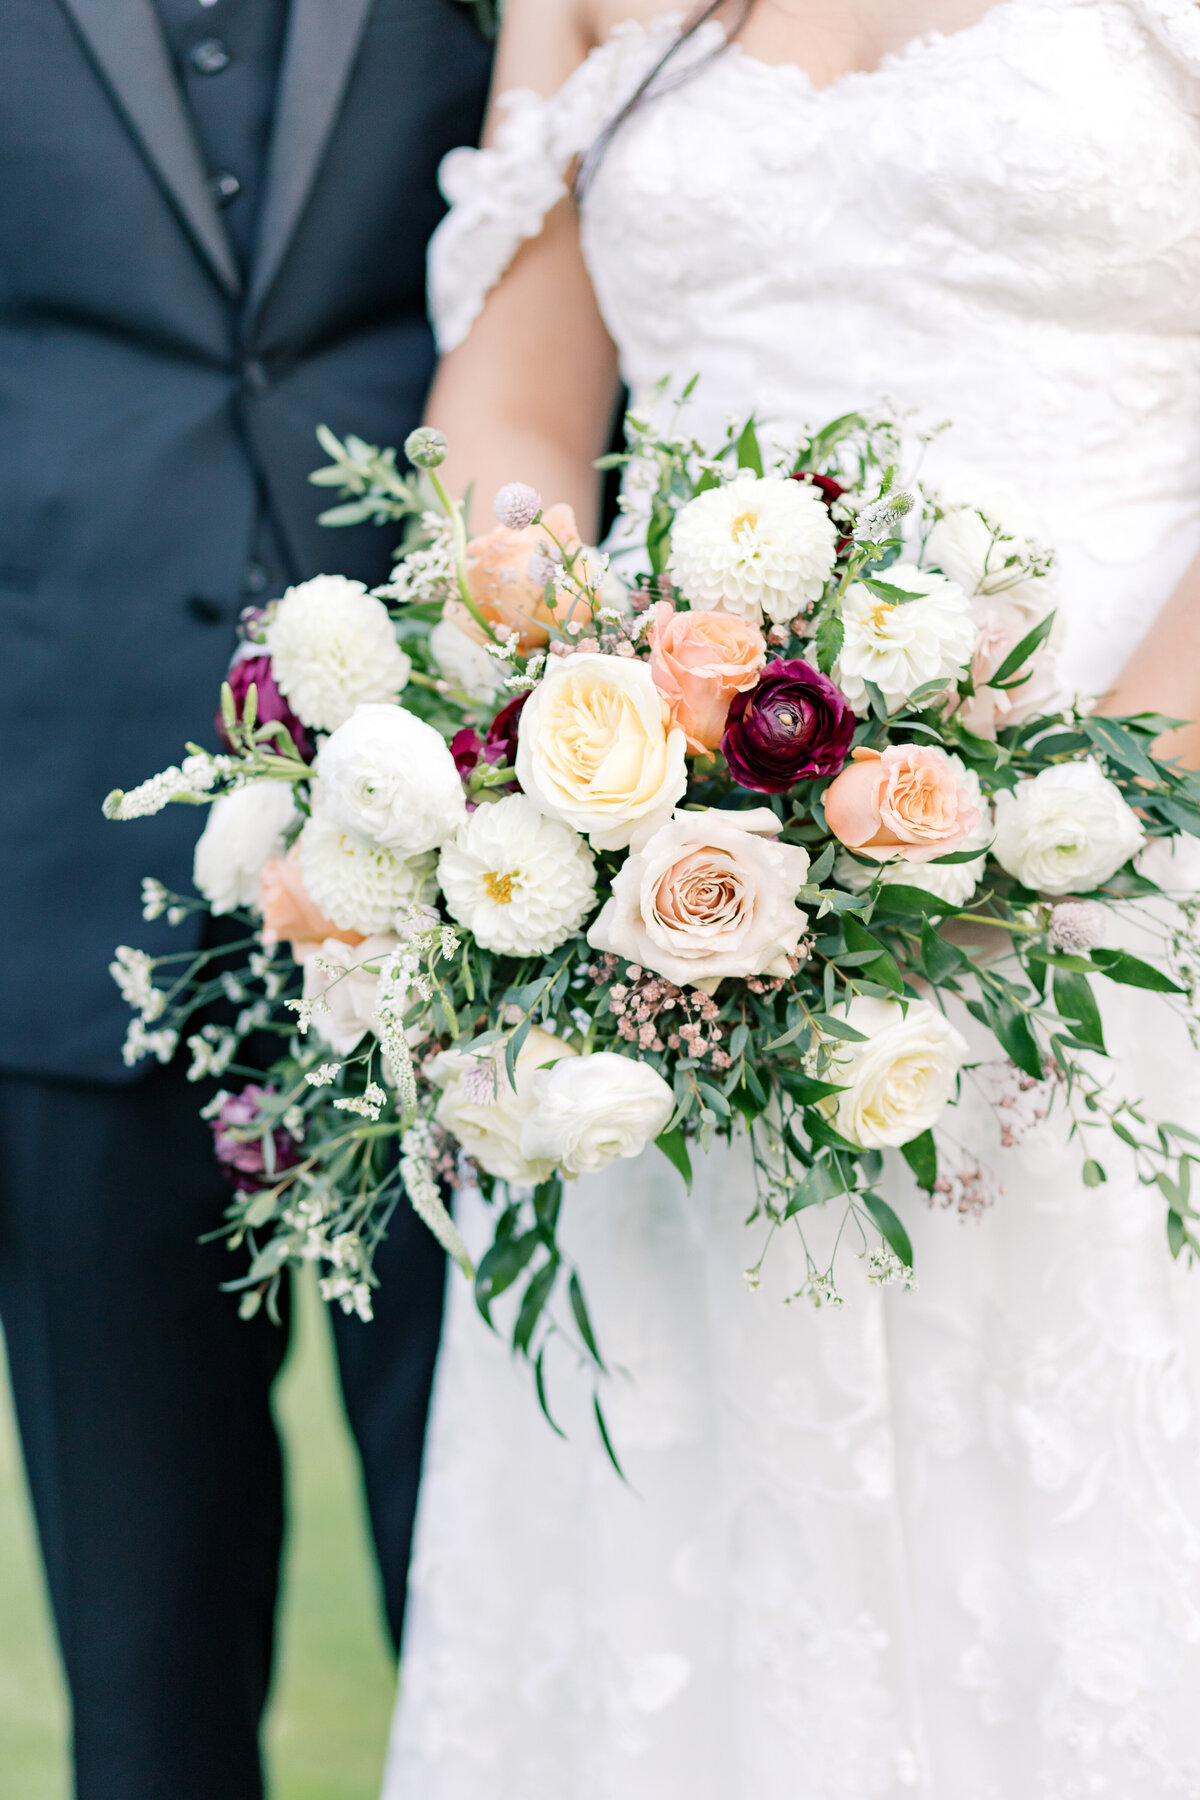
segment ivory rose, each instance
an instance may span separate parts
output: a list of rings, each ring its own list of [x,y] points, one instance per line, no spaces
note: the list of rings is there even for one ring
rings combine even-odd
[[[473,598],[489,621],[518,631],[523,651],[544,647],[550,640],[549,624],[564,623],[578,602],[571,595],[563,594],[552,607],[546,605],[547,557],[556,562],[559,546],[569,552],[582,549],[572,507],[557,504],[544,511],[541,522],[518,530],[500,524],[468,544],[467,581]]]
[[[946,752],[933,746],[892,745],[882,753],[861,746],[853,751],[851,760],[822,796],[829,829],[847,848],[883,859],[898,854],[912,862],[925,862],[958,849],[981,818],[962,775]]]
[[[534,1107],[534,1083],[539,1070],[562,1059],[579,1055],[573,1047],[535,1025],[529,1032],[515,1062],[516,1089],[509,1082],[502,1059],[473,1056],[447,1049],[428,1063],[426,1073],[442,1090],[434,1117],[485,1171],[503,1180],[532,1185],[549,1178],[556,1166],[553,1156],[522,1153],[522,1130]]]
[[[611,1051],[557,1061],[549,1070],[539,1070],[533,1077],[534,1106],[521,1131],[521,1152],[528,1160],[551,1161],[568,1176],[599,1173],[617,1160],[636,1156],[664,1131],[676,1105],[670,1083],[647,1063]]]
[[[830,1077],[845,1090],[821,1103],[840,1135],[864,1150],[904,1145],[934,1125],[951,1098],[958,1072],[968,1053],[968,1044],[937,1007],[923,1001],[896,1002],[861,996],[852,1001],[843,1013],[846,1023],[863,1034],[863,1041],[838,1042]]]
[[[295,842],[285,857],[274,856],[259,876],[258,907],[262,917],[262,936],[265,946],[288,941],[295,960],[302,963],[324,940],[335,939],[351,946],[363,942],[362,933],[338,927],[323,914],[309,896],[304,883],[299,842]]]
[[[697,754],[718,749],[733,696],[753,688],[766,661],[766,641],[757,623],[722,612],[675,612],[670,602],[660,601],[653,606],[648,638],[651,650],[650,667],[655,684],[669,705],[673,721],[685,732],[689,749]]]
[[[791,958],[804,932],[807,920],[794,901],[808,874],[809,858],[805,849],[774,842],[781,823],[768,808],[736,813],[713,809],[679,813],[624,862],[613,881],[612,896],[587,934],[590,945],[651,969],[677,985],[700,987],[711,993],[723,978],[791,974]]]
[[[551,661],[541,682],[532,690],[520,716],[515,772],[522,788],[543,812],[563,820],[601,849],[621,849],[667,815],[686,789],[685,732],[670,724],[669,711],[645,663],[615,656],[586,653]]]

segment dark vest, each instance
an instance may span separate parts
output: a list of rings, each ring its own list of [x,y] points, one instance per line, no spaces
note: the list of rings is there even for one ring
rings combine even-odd
[[[117,941],[161,952],[186,948],[187,932],[141,921],[138,894],[143,872],[186,892],[199,814],[179,807],[142,824],[106,824],[98,811],[103,794],[177,760],[185,737],[213,743],[212,709],[241,606],[285,581],[332,568],[374,583],[388,571],[389,534],[368,527],[330,533],[315,523],[325,497],[306,478],[322,457],[313,434],[318,422],[378,443],[399,443],[419,417],[434,358],[424,307],[425,244],[442,211],[435,171],[447,149],[478,136],[490,51],[461,0],[223,0],[7,0],[0,77],[0,736],[0,940],[10,947],[0,994],[0,1068],[120,1080],[126,1012],[106,971]],[[240,185],[224,197],[209,184],[224,174]],[[264,572],[264,517],[275,535]]]

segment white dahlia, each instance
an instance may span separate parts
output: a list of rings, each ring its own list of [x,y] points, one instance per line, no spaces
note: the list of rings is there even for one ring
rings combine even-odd
[[[339,576],[319,576],[287,590],[267,626],[266,640],[277,685],[303,723],[316,730],[333,731],[345,722],[361,702],[394,700],[410,679],[411,661],[398,645],[387,609],[362,583]]]
[[[972,659],[978,633],[969,600],[959,585],[939,574],[902,561],[888,568],[880,578],[886,584],[918,596],[909,602],[890,601],[873,593],[864,583],[853,583],[843,601],[844,643],[832,677],[858,713],[869,711],[868,680],[879,688],[890,710],[898,707],[922,686],[931,681],[956,682]]]
[[[543,814],[523,793],[480,806],[460,828],[455,839],[442,850],[437,874],[450,913],[485,949],[517,955],[546,955],[577,932],[595,902],[595,874],[593,853],[574,829]]]
[[[217,915],[255,904],[261,871],[280,847],[284,835],[296,816],[291,784],[267,778],[248,783],[214,801],[194,852],[193,883]]]
[[[300,861],[305,890],[318,909],[340,929],[358,931],[367,936],[395,928],[397,915],[432,890],[435,859],[432,854],[405,857],[394,851],[368,842],[343,828],[318,802],[300,834]]]
[[[371,703],[362,706],[322,744],[314,766],[322,785],[322,803],[331,818],[349,832],[377,846],[408,855],[433,850],[451,838],[467,814],[461,779],[448,746],[435,729],[401,706]]]
[[[819,493],[811,484],[742,472],[726,485],[702,493],[682,508],[672,527],[669,575],[695,609],[723,611],[758,622],[764,613],[775,622],[788,622],[819,598],[836,561],[837,530]]]

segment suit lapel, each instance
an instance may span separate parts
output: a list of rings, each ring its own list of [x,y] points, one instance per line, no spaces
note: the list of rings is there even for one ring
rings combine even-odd
[[[171,65],[151,0],[61,0],[113,93],[127,121],[199,247],[224,287],[233,294],[242,288],[238,266],[228,235],[209,195],[203,163]],[[348,4],[348,0],[333,0],[333,4]]]
[[[260,304],[278,272],[312,186],[338,112],[372,0],[291,0],[287,47],[280,82],[251,289],[251,309]]]

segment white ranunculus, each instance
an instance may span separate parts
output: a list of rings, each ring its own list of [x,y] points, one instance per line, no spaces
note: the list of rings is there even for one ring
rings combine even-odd
[[[832,677],[858,713],[869,710],[868,680],[879,688],[890,710],[898,707],[919,688],[932,681],[957,682],[971,660],[978,633],[969,602],[961,587],[939,574],[902,561],[887,569],[879,578],[888,585],[915,594],[916,600],[894,603],[876,595],[861,582],[850,585],[843,602],[844,642]]]
[[[668,711],[646,663],[616,656],[584,653],[551,661],[520,714],[516,771],[521,787],[539,809],[573,827],[599,849],[621,849],[668,815],[686,789],[686,734],[670,724]]]
[[[338,939],[328,939],[304,962],[303,999],[310,1001],[325,1001],[312,1012],[312,1027],[339,1056],[350,1055],[367,1031],[376,1031],[380,1025],[376,1008],[381,962],[399,946],[399,938],[390,934],[368,936],[360,945],[351,946]]]
[[[986,854],[968,862],[945,864],[929,861],[916,864],[904,857],[896,856],[870,869],[843,851],[835,862],[834,876],[838,884],[855,892],[864,891],[876,877],[885,884],[917,887],[957,908],[966,905],[983,879],[986,867]],[[984,799],[978,775],[966,767],[958,756],[948,753],[972,806],[979,812],[979,821],[956,847],[957,851],[984,850],[992,840],[994,829],[990,807]]]
[[[722,610],[758,622],[765,615],[777,622],[788,622],[820,598],[835,563],[838,533],[819,491],[810,484],[741,472],[731,481],[697,496],[680,510],[672,527],[668,571],[672,580],[696,610]]]
[[[260,873],[281,846],[282,837],[296,818],[291,784],[270,778],[252,781],[213,802],[203,831],[194,849],[193,882],[217,915],[255,904]]]
[[[583,839],[568,826],[542,813],[523,793],[478,806],[460,828],[453,842],[442,847],[438,879],[451,915],[486,949],[517,955],[546,955],[576,933],[595,903],[594,856]]]
[[[969,1051],[966,1041],[935,1005],[922,1001],[899,1002],[859,996],[841,1014],[849,1025],[864,1034],[864,1042],[836,1042],[829,1077],[845,1090],[821,1103],[835,1128],[852,1143],[868,1150],[903,1145],[933,1126],[952,1097],[957,1075]]]
[[[362,702],[394,701],[409,680],[411,661],[398,645],[387,609],[362,583],[339,576],[319,576],[289,589],[276,605],[265,632],[275,681],[304,725],[330,732],[342,725]]]
[[[373,844],[408,856],[438,848],[452,837],[466,816],[466,800],[453,756],[438,731],[402,707],[383,704],[364,704],[322,744],[314,766],[322,785],[324,807],[330,817],[348,831]]]
[[[629,1056],[606,1051],[556,1063],[553,1068],[536,1073],[533,1080],[534,1105],[522,1128],[521,1153],[532,1162],[548,1162],[570,1176],[598,1173],[616,1160],[636,1156],[664,1131],[675,1105],[671,1087],[654,1068]]]
[[[444,617],[434,626],[429,639],[429,648],[444,678],[473,701],[482,704],[491,701],[502,691],[506,669],[477,642],[451,620]]]
[[[1031,563],[1044,565],[1048,561],[1041,523],[1024,501],[1012,490],[962,470],[950,480],[939,482],[937,498],[945,513],[928,534],[922,561],[939,569],[971,596],[1004,592],[1032,605],[1038,617],[1051,609],[1049,579],[1028,574]]]
[[[509,1084],[503,1058],[477,1057],[452,1049],[441,1053],[428,1064],[426,1073],[442,1090],[434,1117],[484,1170],[497,1178],[523,1185],[534,1185],[554,1174],[554,1159],[524,1154],[521,1144],[523,1127],[534,1106],[534,1081],[540,1068],[559,1059],[578,1057],[576,1049],[537,1026],[532,1028],[516,1059],[516,1090]]]
[[[782,825],[770,808],[737,812],[712,809],[679,812],[626,860],[612,882],[612,896],[587,934],[589,945],[650,969],[681,987],[701,987],[711,993],[725,977],[789,976],[791,957],[805,931],[808,919],[796,906],[796,895],[807,879],[809,860],[806,850],[774,841]]]
[[[1053,896],[1093,889],[1108,880],[1147,841],[1136,815],[1093,758],[1044,769],[1038,775],[997,796],[994,855],[1003,868],[1026,887]]]
[[[357,931],[369,935],[394,928],[398,916],[433,893],[435,861],[433,853],[409,857],[368,842],[347,830],[328,815],[319,792],[314,796],[313,812],[299,836],[300,863],[305,891],[315,906],[339,929]]]

